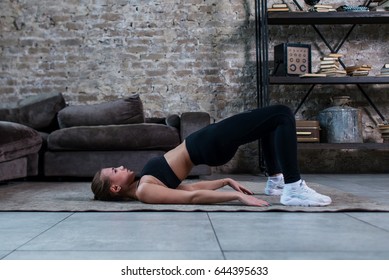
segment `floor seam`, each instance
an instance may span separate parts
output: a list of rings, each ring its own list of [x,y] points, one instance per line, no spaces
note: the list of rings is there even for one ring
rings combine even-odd
[[[378,226],[366,221],[352,215],[348,213],[344,213],[348,216],[358,221],[368,225],[377,229],[379,229],[384,231],[388,233],[389,233],[389,230],[386,229]]]
[[[37,238],[51,229],[67,219],[75,214],[73,211],[71,214],[63,218],[46,229],[42,231],[38,234],[22,244],[15,249],[11,251],[8,255],[14,252],[19,250],[19,249],[27,244]]]
[[[222,254],[223,259],[226,260],[226,256],[225,256],[224,252],[220,243],[220,241],[217,234],[211,219],[209,215],[209,212],[207,212],[207,216],[213,231],[215,237],[220,250]]]

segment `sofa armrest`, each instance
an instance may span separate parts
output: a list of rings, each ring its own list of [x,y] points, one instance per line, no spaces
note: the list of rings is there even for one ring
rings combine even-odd
[[[208,113],[204,112],[184,112],[186,113],[182,113],[180,123],[180,134],[182,142],[187,136],[188,136],[192,133],[210,124],[210,116]]]

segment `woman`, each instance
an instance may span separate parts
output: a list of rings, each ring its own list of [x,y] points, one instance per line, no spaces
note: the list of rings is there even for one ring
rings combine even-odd
[[[300,177],[297,158],[297,145],[295,121],[294,115],[288,107],[281,105],[274,105],[241,113],[205,127],[187,137],[180,145],[161,156],[150,160],[143,169],[140,175],[140,180],[136,178],[134,172],[123,167],[115,168],[105,168],[96,173],[92,183],[92,190],[95,195],[95,199],[104,200],[115,200],[132,199],[147,203],[192,204],[204,204],[217,203],[238,200],[246,205],[257,206],[269,206],[266,201],[254,197],[252,192],[231,178],[209,181],[205,181],[188,184],[182,183],[195,165],[204,164],[211,166],[217,166],[227,163],[235,154],[239,146],[257,140],[262,140],[264,157],[268,173],[272,175],[268,178],[265,189],[266,195],[281,195],[281,204],[295,206],[324,206],[331,203],[330,197],[322,195],[309,188]],[[236,191],[224,192],[218,192],[214,190],[228,185]]]

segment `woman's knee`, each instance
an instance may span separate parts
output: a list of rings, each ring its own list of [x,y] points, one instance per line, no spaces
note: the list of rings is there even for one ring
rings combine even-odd
[[[279,114],[284,114],[289,116],[293,116],[294,117],[292,110],[287,106],[286,105],[278,104],[279,105],[274,105],[272,106],[276,112],[281,113]]]
[[[295,121],[295,117],[292,111],[289,107],[285,105],[280,104],[278,105],[274,105],[272,106],[274,111],[276,115],[278,115],[280,120],[284,120],[291,121],[294,125]]]

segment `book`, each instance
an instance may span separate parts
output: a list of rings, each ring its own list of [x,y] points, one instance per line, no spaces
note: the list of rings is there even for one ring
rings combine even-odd
[[[314,10],[317,12],[336,12],[336,9],[324,9],[318,8]]]
[[[289,8],[268,8],[268,10],[266,11],[271,12],[288,12],[289,10]]]
[[[372,66],[371,65],[363,64],[361,65],[357,65],[345,67],[347,68],[345,69],[348,75],[353,76],[367,76],[372,68]]]
[[[337,61],[338,59],[339,58],[331,57],[321,57],[320,60],[323,61]]]
[[[371,65],[363,64],[362,65],[358,65],[350,66],[346,67],[346,71],[350,71],[363,70],[363,71],[366,70],[371,70],[372,68],[372,66]]]
[[[329,12],[336,11],[336,9],[334,9],[332,5],[318,4],[314,5],[313,8],[310,8],[309,11],[318,12]]]
[[[320,58],[319,69],[317,73],[321,74],[325,74],[327,76],[343,76],[348,75],[346,71],[342,69],[340,69],[340,65],[339,58],[343,56],[344,55],[336,53],[332,53]]]
[[[347,75],[347,74],[345,70],[331,70],[333,71],[328,71],[324,73],[328,76],[340,76],[338,77],[342,76],[342,77]]]
[[[334,7],[332,5],[318,4],[314,5],[314,8],[324,8],[331,9]]]
[[[389,76],[389,64],[386,64],[381,68],[379,76],[381,76],[385,77]]]
[[[287,4],[283,3],[278,3],[280,4],[275,3],[277,4],[273,4],[272,7],[273,8],[288,8]]]
[[[327,75],[323,73],[306,73],[301,75],[298,77],[305,78],[321,77],[326,77]]]
[[[338,66],[334,64],[331,64],[327,65],[322,65],[321,64],[320,69],[326,70],[324,69],[339,69],[339,66]]]
[[[358,71],[354,71],[348,75],[352,76],[367,76],[369,73],[369,71],[365,71],[357,70]]]
[[[344,57],[342,56],[344,55],[337,53],[331,53],[327,55],[327,57],[338,58]]]
[[[320,65],[328,65],[330,64],[339,66],[339,62],[336,58],[335,60],[322,60],[320,61]]]
[[[323,69],[325,70],[320,70],[319,74],[320,73],[329,74],[334,73],[343,74],[347,75],[347,72],[345,70],[335,69]]]

